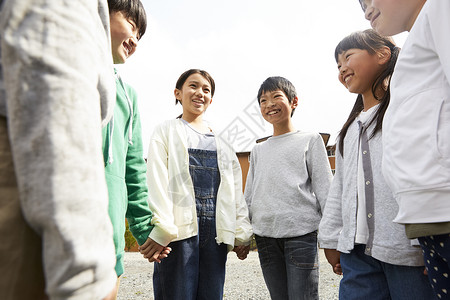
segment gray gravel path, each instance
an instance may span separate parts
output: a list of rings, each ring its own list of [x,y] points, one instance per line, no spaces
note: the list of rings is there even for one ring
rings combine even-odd
[[[224,299],[231,300],[261,300],[270,299],[269,294],[264,282],[261,269],[259,264],[258,253],[251,251],[246,260],[242,261],[238,260],[234,252],[229,253],[227,262],[226,277],[224,291]],[[124,259],[125,271],[121,279],[121,283],[117,300],[146,300],[153,299],[152,280],[153,264],[146,262],[139,253],[131,252],[127,252]],[[319,250],[320,274],[319,291],[320,299],[327,300],[333,300],[338,299],[338,292],[339,282],[341,277],[334,274],[331,269],[324,256],[322,250]]]

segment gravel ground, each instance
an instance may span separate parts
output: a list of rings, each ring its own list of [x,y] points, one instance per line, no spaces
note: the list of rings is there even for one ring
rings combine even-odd
[[[252,251],[247,258],[243,261],[238,260],[234,252],[229,253],[226,270],[226,277],[224,291],[224,299],[233,300],[253,300],[270,299],[269,294],[264,282],[261,269],[259,264],[258,253]],[[153,299],[152,278],[153,264],[143,259],[139,252],[127,252],[124,259],[125,271],[122,277],[117,300],[146,300]],[[334,274],[331,269],[325,258],[322,250],[319,250],[320,273],[319,290],[320,299],[327,300],[331,300],[338,299],[338,292],[339,282],[341,277]]]

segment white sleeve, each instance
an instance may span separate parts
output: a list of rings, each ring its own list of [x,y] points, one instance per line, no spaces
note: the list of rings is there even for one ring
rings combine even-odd
[[[450,42],[449,38],[450,22],[450,1],[434,0],[428,0],[428,11],[427,20],[430,27],[430,37],[434,43],[436,53],[440,61],[447,79],[449,82],[450,74]]]
[[[168,146],[163,140],[167,138],[160,125],[155,130],[150,141],[147,162],[147,178],[149,193],[149,205],[152,212],[153,212],[152,223],[155,226],[150,234],[150,238],[157,242],[158,244],[166,246],[178,236],[178,229],[175,223],[175,219],[173,211],[173,202],[169,194]]]
[[[242,173],[240,165],[235,153],[233,151],[232,155],[234,155],[232,162],[233,166],[234,186],[235,190],[236,202],[236,238],[235,245],[249,244],[253,234],[252,226],[251,226],[249,218],[249,213],[247,205],[242,192]]]

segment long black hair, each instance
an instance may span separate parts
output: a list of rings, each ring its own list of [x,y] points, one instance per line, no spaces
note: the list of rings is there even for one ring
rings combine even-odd
[[[391,75],[392,75],[400,50],[400,48],[396,46],[390,37],[385,37],[380,35],[372,29],[368,29],[368,30],[355,32],[345,38],[336,46],[335,53],[336,62],[338,62],[338,55],[350,49],[358,49],[367,50],[370,54],[374,54],[379,50],[385,47],[389,47],[391,54],[390,59],[385,68],[372,84],[372,92],[374,96],[380,103],[380,104],[373,118],[370,120],[369,125],[376,121],[375,127],[370,137],[371,139],[378,131],[382,130],[382,124],[385,112],[389,104],[390,98],[390,92],[389,88]],[[339,150],[342,156],[344,152],[344,139],[350,125],[364,108],[362,95],[359,94],[348,118],[339,133]],[[387,89],[382,97],[378,97],[376,93],[379,90],[384,88],[384,84],[387,80]]]

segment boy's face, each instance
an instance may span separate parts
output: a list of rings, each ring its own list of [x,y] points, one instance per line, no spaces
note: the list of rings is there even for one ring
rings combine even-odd
[[[395,35],[404,31],[409,31],[412,27],[420,11],[426,0],[359,0],[365,14],[365,18],[370,21],[372,28],[382,35],[387,36]]]
[[[122,12],[112,12],[110,15],[111,41],[112,49],[112,53],[114,64],[120,64],[125,63],[126,59],[133,54],[136,50],[137,45],[139,37],[138,34],[138,30],[135,23],[131,20],[126,18]]]
[[[280,90],[274,91],[267,91],[260,95],[260,108],[262,116],[265,120],[273,125],[284,123],[290,120],[293,109],[297,106],[298,100],[296,96],[291,103],[284,92]]]

